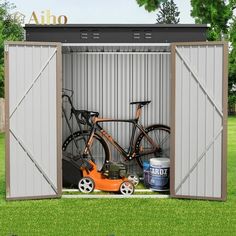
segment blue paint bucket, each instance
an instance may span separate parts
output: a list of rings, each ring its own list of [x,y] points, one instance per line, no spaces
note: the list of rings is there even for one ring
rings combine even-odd
[[[150,173],[149,175],[150,169],[150,165],[149,161],[144,161],[143,164],[143,171],[144,185],[147,187],[149,187],[149,181]]]
[[[149,175],[150,175],[149,179],[149,183],[150,187],[153,191],[168,191],[169,189],[169,175],[170,163],[170,159],[168,158],[151,158],[150,161],[150,171]]]

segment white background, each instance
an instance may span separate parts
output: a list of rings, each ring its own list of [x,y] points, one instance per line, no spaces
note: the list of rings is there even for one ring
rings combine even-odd
[[[34,10],[39,18],[43,10],[50,9],[52,14],[57,16],[62,15],[66,15],[68,18],[68,23],[96,23],[94,24],[103,23],[141,23],[156,23],[156,12],[152,13],[148,13],[143,7],[139,7],[135,0],[40,0],[10,0],[17,6],[17,10],[24,14],[26,16],[25,23],[28,23],[31,15]],[[190,15],[191,8],[190,1],[184,0],[175,0],[175,2],[179,8],[181,20],[181,23],[194,23],[193,19]]]

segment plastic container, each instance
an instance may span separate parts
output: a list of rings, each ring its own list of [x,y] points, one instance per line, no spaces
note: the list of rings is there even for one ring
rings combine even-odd
[[[168,191],[169,189],[169,175],[170,163],[170,159],[168,158],[151,158],[150,161],[150,165],[149,182],[149,186],[151,190],[156,191]]]

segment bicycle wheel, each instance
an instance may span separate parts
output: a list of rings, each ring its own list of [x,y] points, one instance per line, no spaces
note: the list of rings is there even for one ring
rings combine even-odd
[[[141,156],[143,152],[151,151],[153,148],[151,144],[148,140],[146,136],[142,133],[138,136],[136,141],[135,144],[135,148],[137,155],[137,161],[141,168],[143,168],[143,162],[145,161],[149,161],[150,158],[157,157],[170,157],[170,129],[168,126],[162,125],[154,125],[150,126],[145,129],[149,137],[151,137],[159,147],[160,148],[156,150],[151,154]]]
[[[95,162],[98,171],[102,171],[101,170],[103,166],[106,161],[109,161],[110,157],[110,152],[107,144],[103,138],[97,134],[95,132],[94,139],[92,145],[90,149],[90,153]],[[83,135],[82,134],[80,131],[74,133],[67,138],[63,144],[62,149],[64,151],[73,155],[77,155],[83,151],[85,147],[85,142],[83,137],[85,137],[86,141],[88,139],[90,132],[88,131],[83,131]]]

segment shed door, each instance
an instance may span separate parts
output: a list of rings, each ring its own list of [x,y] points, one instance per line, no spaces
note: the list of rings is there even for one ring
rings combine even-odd
[[[6,98],[7,102],[6,107],[6,194],[7,199],[24,199],[37,198],[58,197],[61,193],[61,100],[60,96],[61,90],[61,72],[59,68],[61,67],[61,48],[60,44],[44,43],[20,43],[10,42],[5,45],[6,85]]]
[[[185,44],[180,43],[172,45],[172,107],[171,114],[173,114],[171,127],[172,131],[171,146],[171,195],[175,197],[186,198],[199,198],[224,200],[226,197],[226,140],[227,106],[227,45],[221,42],[217,43],[193,43]]]

